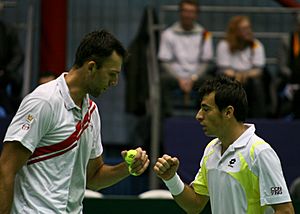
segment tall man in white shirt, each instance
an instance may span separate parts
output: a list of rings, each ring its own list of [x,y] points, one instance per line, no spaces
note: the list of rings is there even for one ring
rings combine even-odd
[[[56,79],[40,86],[24,98],[6,133],[2,152],[0,158],[0,214],[6,214],[10,213],[14,214],[21,213],[27,214],[40,213],[44,214],[71,213],[82,213],[82,202],[86,187],[95,190],[110,186],[131,175],[125,162],[112,166],[105,164],[102,157],[103,150],[101,138],[100,123],[100,117],[96,104],[89,98],[89,94],[95,97],[99,96],[108,88],[117,84],[123,61],[127,54],[121,43],[112,35],[105,30],[91,32],[85,36],[78,47],[74,64],[68,73],[64,73]],[[148,156],[141,148],[137,148],[137,154],[131,167],[131,172],[140,175],[145,171],[149,164]],[[127,151],[121,151],[123,158]]]

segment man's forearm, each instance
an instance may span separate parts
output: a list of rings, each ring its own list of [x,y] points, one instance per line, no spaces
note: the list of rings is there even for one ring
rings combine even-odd
[[[168,73],[173,77],[177,79],[180,77],[178,75],[169,62],[162,62],[161,65],[162,69],[166,72]]]
[[[246,74],[248,78],[253,78],[258,77],[262,75],[262,69],[260,68],[253,68],[244,73]]]
[[[98,190],[107,187],[111,186],[117,183],[130,175],[127,164],[124,162],[114,166],[105,165],[105,164],[101,167],[99,169],[95,174],[95,175],[88,179],[87,187],[93,190]]]
[[[204,75],[206,72],[208,68],[208,63],[203,63],[199,66],[198,67],[196,73],[196,74],[198,77],[198,78]]]
[[[2,214],[9,214],[11,209],[13,199],[14,181],[14,180],[9,178],[9,176],[4,174],[1,171],[0,173],[0,212]]]
[[[272,205],[273,209],[275,210],[274,214],[295,214],[294,208],[292,203],[291,202],[287,202],[287,203],[278,204]]]
[[[200,213],[203,209],[208,201],[208,197],[204,196],[197,195],[191,187],[187,185],[185,185],[184,190],[183,192],[176,196],[173,196],[177,204],[188,213],[190,214],[195,213]]]

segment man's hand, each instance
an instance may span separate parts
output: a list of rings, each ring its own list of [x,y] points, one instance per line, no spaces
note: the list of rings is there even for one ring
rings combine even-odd
[[[193,87],[194,81],[191,80],[193,79],[184,79],[180,78],[182,79],[178,79],[179,86],[181,90],[185,93],[190,93]]]
[[[235,77],[236,80],[242,84],[245,84],[247,79],[246,80],[246,76],[244,72],[236,72]]]
[[[164,154],[160,159],[159,157],[153,169],[157,176],[164,180],[168,180],[172,178],[174,176],[178,169],[179,165],[179,161],[176,157],[172,157],[168,155]]]
[[[139,147],[139,148],[136,149],[137,153],[131,165],[131,173],[136,175],[140,175],[148,168],[150,161],[146,152]],[[121,154],[123,158],[124,159],[127,153],[127,150],[125,150],[121,152]]]

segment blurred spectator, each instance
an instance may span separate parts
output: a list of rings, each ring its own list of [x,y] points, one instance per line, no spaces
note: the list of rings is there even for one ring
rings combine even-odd
[[[249,108],[249,117],[264,117],[266,113],[265,104],[265,98],[263,81],[262,80],[265,63],[265,53],[264,48],[261,42],[254,38],[249,18],[246,16],[233,16],[229,22],[225,39],[220,41],[217,46],[217,63],[218,71],[236,79],[242,83],[247,93]]]
[[[161,75],[162,87],[162,102],[163,112],[166,116],[172,113],[171,92],[175,89],[180,89],[184,95],[186,103],[188,103],[190,94],[194,88],[201,84],[206,78],[208,63],[213,58],[213,48],[211,34],[204,28],[196,22],[198,16],[199,8],[197,1],[189,0],[182,0],[179,4],[179,20],[162,32],[158,57],[161,62],[162,71]]]
[[[39,85],[42,84],[46,83],[52,80],[56,79],[56,75],[51,71],[44,71],[46,72],[41,72],[38,82]]]
[[[300,12],[295,15],[295,29],[290,33],[288,37],[283,39],[280,50],[278,51],[279,75],[279,91],[281,92],[279,98],[279,116],[284,116],[289,113],[293,112],[293,117],[300,118]]]
[[[290,187],[290,192],[291,196],[294,201],[300,202],[300,177],[297,177],[292,183]]]
[[[22,76],[18,70],[24,59],[23,53],[19,42],[17,33],[13,27],[8,25],[1,21],[0,22],[0,105],[4,110],[6,114],[11,114],[15,112],[18,106],[18,102],[22,87]]]

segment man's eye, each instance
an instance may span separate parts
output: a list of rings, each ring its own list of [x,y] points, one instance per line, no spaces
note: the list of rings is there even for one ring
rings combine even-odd
[[[202,107],[202,110],[206,112],[209,110],[207,107]]]
[[[116,78],[116,74],[114,73],[110,73],[110,76],[114,78],[115,76]]]

